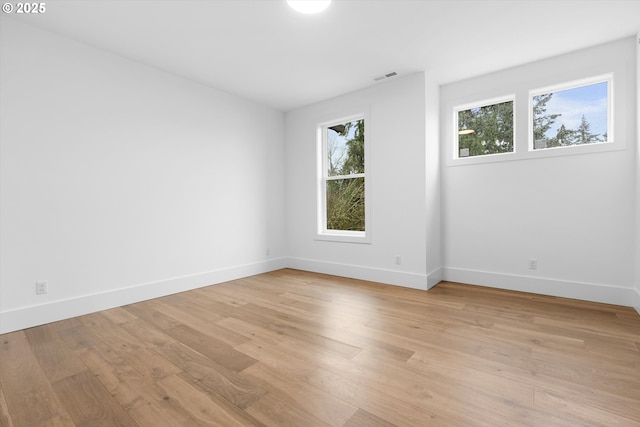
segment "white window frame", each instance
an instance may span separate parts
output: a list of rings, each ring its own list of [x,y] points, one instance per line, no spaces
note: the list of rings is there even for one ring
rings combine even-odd
[[[469,103],[455,106],[453,109],[453,130],[452,130],[455,140],[453,146],[453,160],[457,162],[466,162],[470,160],[474,163],[478,159],[483,159],[495,157],[506,157],[514,155],[516,151],[516,128],[517,124],[516,119],[516,98],[515,94],[508,95],[476,101]],[[475,108],[480,108],[510,101],[513,102],[513,151],[509,152],[489,154],[474,156],[469,156],[459,157],[459,135],[458,126],[459,112]]]
[[[317,127],[317,228],[316,239],[337,242],[362,243],[371,243],[370,218],[370,207],[371,201],[369,180],[371,163],[369,160],[370,156],[370,145],[371,134],[369,130],[369,115],[367,110],[361,112],[319,123]],[[365,186],[365,231],[337,230],[326,229],[326,189],[327,181],[348,178],[360,178],[364,178]],[[341,176],[328,176],[327,151],[327,129],[332,126],[357,120],[364,120],[365,137],[364,142],[364,156],[365,172],[363,173]]]
[[[630,137],[626,132],[631,115],[626,113],[631,101],[624,89],[630,85],[631,77],[626,63],[614,61],[585,72],[583,68],[567,66],[570,70],[564,71],[557,76],[542,74],[534,78],[520,79],[510,76],[505,81],[505,90],[496,91],[495,85],[474,93],[473,81],[465,82],[456,89],[453,96],[449,95],[441,107],[444,119],[442,127],[446,150],[443,159],[447,167],[473,165],[509,161],[531,160],[550,157],[590,154],[624,150]],[[542,149],[533,149],[533,122],[532,99],[535,95],[596,83],[608,81],[608,117],[607,142],[592,143]],[[509,96],[500,96],[508,91],[515,94],[514,111],[514,152],[489,155],[458,157],[458,112],[470,108],[486,105],[497,100],[507,100]],[[476,83],[481,87],[484,82],[480,76]]]
[[[615,142],[614,131],[615,130],[614,123],[614,73],[608,73],[570,81],[534,89],[529,91],[528,100],[528,151],[538,153],[555,151],[583,149],[587,147],[599,146],[607,144],[611,144]],[[552,147],[536,149],[534,147],[535,142],[533,135],[533,97],[540,95],[592,85],[607,82],[607,141],[597,142],[586,144],[579,144],[557,147]]]

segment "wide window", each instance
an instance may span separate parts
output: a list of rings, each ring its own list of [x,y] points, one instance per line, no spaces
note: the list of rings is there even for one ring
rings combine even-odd
[[[363,241],[366,237],[367,226],[366,167],[365,116],[356,116],[335,122],[324,124],[320,127],[319,153],[321,160],[320,164],[319,201],[319,236],[333,240],[356,241]]]
[[[532,91],[530,96],[531,140],[530,148],[534,150],[609,142],[613,141],[611,122],[612,111],[611,104],[611,89],[612,79],[610,74],[585,80],[578,81]]]
[[[459,158],[509,153],[514,152],[514,102],[513,98],[488,101],[481,103],[459,107],[455,110],[457,135],[457,157]]]

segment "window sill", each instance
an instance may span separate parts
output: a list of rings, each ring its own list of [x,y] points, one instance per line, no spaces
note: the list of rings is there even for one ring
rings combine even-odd
[[[365,232],[343,231],[336,230],[332,230],[317,234],[315,240],[324,241],[340,242],[353,243],[366,244],[370,244],[371,242],[370,236]]]
[[[548,148],[535,150],[531,149],[523,152],[508,153],[473,157],[448,159],[447,166],[455,166],[474,165],[507,161],[530,160],[534,159],[585,154],[590,154],[623,150],[627,147],[621,142],[601,142],[601,143]]]

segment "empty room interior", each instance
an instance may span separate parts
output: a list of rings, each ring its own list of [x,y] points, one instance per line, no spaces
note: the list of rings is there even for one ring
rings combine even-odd
[[[640,426],[640,163],[638,105],[640,94],[640,1],[378,0],[49,1],[26,4],[7,0],[0,18],[0,427],[87,426]]]

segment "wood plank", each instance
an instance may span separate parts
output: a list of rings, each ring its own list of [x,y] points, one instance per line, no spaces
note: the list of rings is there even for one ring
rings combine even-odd
[[[446,350],[433,346],[425,345],[424,349],[419,350],[408,363],[423,365],[412,367],[419,370],[424,369],[445,372],[449,370],[460,370],[462,374],[482,378],[482,373],[490,374],[500,378],[507,383],[522,384],[529,385],[535,388],[552,389],[572,399],[581,399],[586,403],[594,407],[609,408],[615,412],[631,418],[640,416],[638,408],[638,398],[634,399],[629,396],[625,398],[563,380],[563,379],[541,375],[534,369],[516,367],[485,359],[476,355],[462,354],[454,351]],[[491,390],[491,386],[484,386],[483,390]]]
[[[167,315],[171,317],[182,324],[188,324],[191,326],[195,324],[202,325],[206,325],[214,323],[222,319],[224,317],[212,310],[208,310],[203,307],[193,303],[192,299],[188,298],[184,295],[173,295],[171,299],[156,299],[147,302],[149,308]]]
[[[143,374],[152,378],[162,378],[165,376],[179,373],[180,369],[164,358],[149,349],[134,336],[124,329],[122,324],[118,325],[111,322],[99,313],[82,318],[101,341],[110,346],[112,350]]]
[[[119,324],[127,322],[133,320],[137,319],[137,317],[129,311],[119,307],[111,309],[107,310],[101,312],[102,315],[115,324]]]
[[[542,375],[563,379],[571,383],[577,384],[623,396],[640,396],[640,377],[636,369],[622,369],[614,364],[596,363],[580,360],[574,357],[544,352],[534,352],[532,359],[537,365],[537,372]]]
[[[0,357],[0,380],[4,393],[4,398],[12,421],[15,426],[38,426],[45,425],[60,417],[66,419],[66,425],[72,425],[67,413],[62,407],[51,384],[38,363],[30,347],[24,331],[18,331],[1,336]]]
[[[533,402],[533,388],[524,386],[511,388],[520,394],[516,397],[498,393],[492,393],[483,387],[477,388],[468,382],[445,374],[441,371],[407,369],[407,365],[390,359],[384,359],[365,351],[352,360],[338,361],[331,364],[327,369],[347,379],[364,384],[380,393],[390,395],[405,402],[446,416],[446,418],[472,423],[476,420],[488,424],[495,424],[506,418],[514,419],[513,408],[518,408],[519,398],[531,406]]]
[[[266,352],[268,349],[275,348],[275,352],[270,356],[264,354],[260,355],[254,355],[267,363],[271,363],[270,359],[284,353],[286,355],[281,361],[289,360],[293,363],[289,368],[289,372],[293,373],[295,372],[300,373],[306,371],[311,371],[315,368],[330,364],[337,359],[343,358],[341,354],[335,352],[320,345],[312,344],[307,342],[303,344],[299,341],[264,328],[256,324],[246,322],[232,318],[222,320],[220,323],[228,327],[234,327],[235,329],[253,337],[252,342],[254,342]],[[252,347],[241,345],[238,349],[249,349]]]
[[[574,401],[570,398],[554,391],[538,389],[535,394],[535,407],[570,419],[581,421],[585,425],[606,427],[615,426],[627,426],[640,425],[639,421],[622,417],[610,411],[595,408],[578,401]]]
[[[72,421],[68,415],[60,415],[53,418],[36,427],[76,427],[76,424]]]
[[[268,392],[257,386],[238,373],[222,366],[178,341],[161,331],[154,330],[152,326],[143,321],[139,320],[122,325],[142,342],[152,347],[156,353],[160,355],[180,369],[180,373],[189,375],[194,384],[209,392],[215,393],[238,407],[244,408]]]
[[[103,386],[113,397],[129,414],[136,422],[142,426],[166,425],[187,427],[193,424],[189,416],[166,395],[157,389],[157,380],[145,376],[140,373],[106,346],[95,346],[82,353],[80,357],[91,370]]]
[[[119,404],[113,400],[107,391],[95,378],[90,372],[84,372],[63,379],[53,383],[53,387],[76,425],[80,426],[105,427],[140,427]]]
[[[0,382],[0,426],[9,427],[13,427],[14,425],[11,419],[9,411],[4,395],[2,384]]]
[[[359,353],[362,349],[355,346],[320,335],[315,333],[309,332],[292,324],[278,321],[277,314],[275,311],[262,308],[253,304],[247,304],[233,313],[232,317],[252,323],[263,326],[281,336],[288,337],[307,344],[324,348],[325,350],[330,351],[341,357],[350,358]]]
[[[363,409],[391,423],[401,426],[436,425],[464,425],[460,419],[442,419],[437,413],[429,411],[421,407],[406,403],[402,400],[380,392],[361,383],[321,368],[308,375],[305,381],[350,404]]]
[[[189,304],[189,301],[184,301],[177,305],[173,305],[162,300],[156,300],[154,306],[155,310],[172,317],[181,323],[181,325],[187,325],[201,333],[222,341],[233,347],[249,340],[247,338],[231,330],[221,327],[216,323],[226,317],[215,314],[201,306],[194,304]]]
[[[234,281],[228,283],[218,284],[214,286],[210,286],[194,290],[193,294],[197,296],[197,300],[203,299],[206,300],[213,297],[213,301],[217,302],[230,308],[239,307],[245,305],[247,302],[234,293],[230,295],[226,295],[220,292],[226,286],[238,287],[242,285],[238,282]],[[219,311],[215,309],[214,313],[219,313]]]
[[[353,415],[358,408],[339,399],[326,392],[311,386],[304,382],[273,369],[261,363],[259,363],[244,370],[243,374],[260,386],[269,390],[269,394],[290,405],[299,407],[316,418],[331,426],[340,427]]]
[[[266,328],[262,325],[231,317],[228,317],[218,322],[219,325],[226,328],[234,331],[250,339],[251,342],[260,343],[264,343],[276,345],[282,341],[282,335]]]
[[[273,368],[286,373],[286,374],[297,378],[302,377],[310,373],[318,367],[303,359],[296,356],[286,349],[274,344],[265,343],[257,340],[251,340],[236,347],[237,350]]]
[[[120,327],[137,340],[138,343],[150,349],[155,350],[160,346],[171,343],[179,343],[175,339],[168,335],[165,331],[154,326],[141,319],[135,320],[121,324]]]
[[[205,356],[219,365],[231,370],[238,372],[256,363],[255,359],[242,353],[237,351],[232,347],[227,344],[212,337],[201,333],[187,326],[182,325],[165,330],[165,333],[172,337],[176,340]]]
[[[531,350],[530,346],[516,342],[494,339],[485,339],[484,334],[477,330],[471,331],[454,330],[451,334],[446,330],[435,330],[413,321],[399,321],[391,322],[379,320],[375,320],[368,323],[368,327],[394,335],[407,338],[416,343],[425,342],[443,348],[470,355],[478,355],[486,359],[517,367],[528,368],[535,364],[530,360]]]
[[[181,344],[170,344],[158,347],[157,351],[189,375],[194,383],[218,395],[241,408],[245,408],[266,394],[267,390],[261,388],[240,374],[225,368],[185,346]]]
[[[185,412],[189,414],[193,425],[206,427],[223,426],[233,427],[234,426],[241,427],[262,426],[262,423],[243,410],[224,399],[213,393],[208,393],[200,388],[192,386],[188,375],[182,374],[178,376],[170,376],[158,381],[157,387],[176,404],[183,408]]]
[[[73,350],[82,350],[98,344],[102,341],[98,338],[85,323],[80,322],[80,324],[75,326],[58,331],[58,335],[67,346],[68,347]]]
[[[318,321],[312,320],[307,316],[300,316],[281,311],[281,306],[277,306],[272,304],[267,304],[267,307],[250,305],[245,306],[254,313],[268,318],[271,317],[278,320],[277,322],[290,326],[321,337],[343,343],[355,348],[355,350],[350,349],[345,353],[341,353],[348,357],[352,357],[360,350],[365,347],[370,348],[375,348],[377,352],[385,354],[388,357],[403,361],[407,361],[413,354],[413,351],[370,337],[365,337],[358,333],[353,331],[350,326],[334,327],[328,325],[326,321]],[[341,317],[335,313],[331,316],[334,320]]]
[[[80,353],[78,357],[89,369],[102,385],[123,408],[127,409],[142,397],[145,380],[140,372],[130,365],[107,345],[102,344],[91,347]]]
[[[310,427],[329,427],[329,425],[303,410],[299,405],[293,405],[273,394],[269,393],[248,408],[247,412],[266,425],[282,427],[297,427],[301,426]]]
[[[67,346],[59,338],[53,325],[49,324],[36,328],[32,328],[25,330],[25,334],[35,357],[38,361],[49,381],[52,382],[86,371],[87,367],[77,359],[71,356],[71,352]]]
[[[345,423],[343,427],[397,427],[396,425],[391,423],[368,412],[362,409],[358,409],[350,419]]]
[[[145,301],[137,304],[125,306],[124,309],[140,319],[144,320],[148,323],[153,325],[162,330],[178,326],[182,323],[172,317],[158,311],[154,309],[154,300],[149,301]]]

